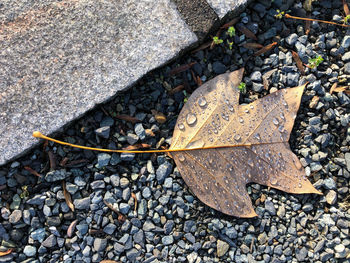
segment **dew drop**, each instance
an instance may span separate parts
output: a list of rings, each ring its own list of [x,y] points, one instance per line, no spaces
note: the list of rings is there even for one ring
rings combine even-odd
[[[185,158],[183,154],[179,154],[179,156],[178,156],[180,161],[182,162],[185,161]]]
[[[281,125],[278,127],[278,131],[281,133],[285,132],[285,130],[283,126]]]
[[[245,122],[244,121],[242,117],[239,117],[239,122],[241,123]]]
[[[249,113],[249,110],[247,109],[244,110],[245,113]]]
[[[272,185],[276,185],[278,181],[277,180],[275,177],[272,177],[270,182],[271,182]]]
[[[192,125],[196,123],[197,119],[196,115],[195,115],[191,113],[189,113],[188,115],[187,113],[186,120],[186,121],[188,125]]]
[[[300,182],[298,185],[299,188],[302,188],[302,184]]]
[[[218,130],[216,129],[214,129],[213,132],[214,134],[218,134]]]
[[[256,139],[259,141],[261,140],[260,134],[258,133],[256,133],[254,137]]]
[[[182,132],[185,128],[186,127],[182,124],[179,124],[178,127]]]
[[[247,161],[249,166],[253,167],[254,165],[254,163],[252,159],[248,159],[248,161]]]
[[[234,109],[232,105],[230,103],[228,106],[229,111],[234,112]]]
[[[238,141],[241,139],[241,136],[237,134],[234,136],[234,138],[237,142]]]
[[[250,105],[250,109],[254,109],[254,106],[252,105]]]
[[[198,99],[198,105],[201,107],[205,107],[207,104],[207,102],[205,98],[203,97],[202,97]]]
[[[276,126],[277,124],[278,126],[279,122],[277,118],[273,118],[273,122]]]
[[[281,119],[284,120],[285,120],[285,117],[282,111],[280,114]]]

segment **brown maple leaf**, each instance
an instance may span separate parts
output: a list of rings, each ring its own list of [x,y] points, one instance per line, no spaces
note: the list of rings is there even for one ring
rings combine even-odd
[[[254,210],[245,185],[251,183],[257,183],[271,187],[290,193],[313,193],[320,194],[306,178],[304,169],[296,155],[290,149],[288,141],[300,103],[302,94],[305,86],[280,90],[253,102],[247,105],[239,105],[239,92],[237,88],[242,79],[244,69],[221,75],[204,84],[193,93],[184,106],[178,118],[174,132],[170,150],[185,149],[193,149],[184,151],[170,152],[185,182],[193,192],[202,202],[215,209],[229,215],[247,218],[257,216]]]

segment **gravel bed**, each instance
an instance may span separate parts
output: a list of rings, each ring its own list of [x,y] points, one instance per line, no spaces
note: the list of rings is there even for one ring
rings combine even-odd
[[[198,62],[191,69],[204,82],[222,73],[244,67],[247,92],[241,94],[240,103],[248,103],[277,90],[310,82],[304,93],[290,141],[292,150],[300,159],[310,180],[325,195],[291,195],[255,184],[246,187],[260,217],[252,219],[240,219],[222,214],[204,205],[189,191],[172,160],[164,154],[111,154],[80,150],[49,143],[35,149],[22,158],[0,168],[0,252],[14,247],[12,254],[0,257],[0,262],[99,262],[104,259],[126,262],[191,262],[349,262],[350,258],[350,194],[349,189],[350,167],[350,98],[343,92],[330,94],[330,88],[337,81],[341,86],[350,85],[350,32],[344,28],[312,22],[310,35],[305,35],[303,22],[289,19],[276,19],[276,10],[289,10],[291,15],[306,16],[300,1],[265,0],[252,3],[241,16],[239,23],[255,33],[260,44],[267,45],[276,40],[279,44],[269,52],[258,57],[251,56],[255,52],[242,46],[248,39],[237,30],[232,51],[227,47],[226,34],[221,34],[225,43],[183,56],[171,64],[149,74],[128,91],[117,95],[114,99],[90,112],[55,137],[68,142],[96,147],[121,148],[140,143],[150,144],[153,148],[169,145],[176,119],[189,94],[198,86],[189,70],[170,77],[170,70],[187,63]],[[330,21],[341,21],[342,2],[321,0],[313,3],[313,17]],[[305,68],[305,76],[301,75],[292,57],[292,50],[296,51],[304,63],[319,54],[325,59],[316,69]],[[73,201],[75,212],[71,211],[65,200],[61,181],[64,181]],[[135,123],[117,119],[122,113],[136,118],[141,122]],[[269,79],[269,88],[265,89],[263,83],[264,73],[275,69]],[[157,122],[162,118],[153,114],[151,110],[161,112],[167,117],[164,123]],[[178,85],[185,85],[185,92],[169,92]],[[26,165],[41,174],[39,178],[27,170]],[[56,160],[56,167],[51,166],[49,155]]]

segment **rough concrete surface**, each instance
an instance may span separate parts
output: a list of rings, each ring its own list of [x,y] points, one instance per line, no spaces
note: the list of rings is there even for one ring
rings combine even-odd
[[[214,26],[215,23],[218,22],[218,16],[208,3],[204,0],[173,0],[182,16],[193,32],[196,34],[200,41],[203,40]]]
[[[219,18],[223,18],[226,14],[233,11],[238,10],[242,8],[247,4],[249,0],[206,0],[215,11],[219,17]]]
[[[180,17],[174,5],[167,0],[116,1],[110,0],[99,1],[91,0],[45,0],[39,1],[23,0],[19,1],[3,0],[0,5],[0,161],[0,165],[13,158],[35,144],[37,139],[32,138],[32,131],[39,130],[46,134],[50,134],[72,120],[80,116],[95,105],[103,102],[119,91],[129,86],[149,71],[163,64],[178,54],[179,51],[197,41],[197,38]]]

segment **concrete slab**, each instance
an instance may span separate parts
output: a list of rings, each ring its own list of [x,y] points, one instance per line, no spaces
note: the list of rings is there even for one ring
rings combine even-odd
[[[196,42],[197,38],[180,17],[174,5],[168,0],[128,0],[105,0],[101,1],[89,0],[43,0],[39,1],[23,0],[17,1],[3,0],[0,5],[0,165],[22,153],[38,142],[31,135],[33,130],[40,130],[49,135],[88,110],[112,97],[118,91],[128,87],[149,71],[164,64],[178,54],[178,52]]]
[[[210,31],[213,27],[214,29],[217,23],[218,24],[219,20],[217,15],[208,3],[204,0],[173,0],[182,16],[191,29],[198,37],[200,41],[204,39]]]
[[[227,14],[231,12],[237,12],[245,7],[249,1],[250,0],[207,0],[207,1],[209,4],[215,11],[219,17],[220,19],[225,17],[226,15]]]

